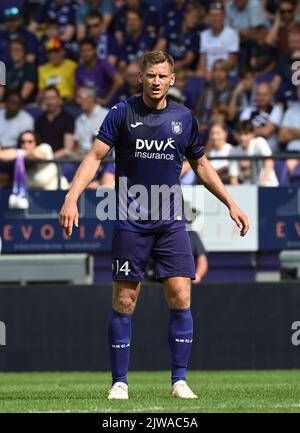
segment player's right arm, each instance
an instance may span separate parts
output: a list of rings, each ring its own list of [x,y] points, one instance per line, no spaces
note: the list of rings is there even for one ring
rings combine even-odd
[[[59,220],[61,225],[64,229],[66,234],[70,237],[72,234],[73,225],[78,226],[78,212],[77,203],[78,199],[81,194],[93,179],[100,165],[101,161],[107,154],[110,150],[112,148],[99,139],[96,139],[92,149],[84,158],[77,171],[72,182],[70,189],[65,198],[65,200],[61,210]]]
[[[107,114],[100,128],[92,149],[85,157],[78,169],[72,182],[71,188],[66,196],[65,201],[60,213],[60,223],[69,237],[72,233],[73,225],[78,226],[78,215],[77,202],[80,195],[92,180],[95,176],[96,172],[100,165],[101,161],[114,146],[118,143],[120,131],[124,120],[126,102],[121,102],[111,108]]]

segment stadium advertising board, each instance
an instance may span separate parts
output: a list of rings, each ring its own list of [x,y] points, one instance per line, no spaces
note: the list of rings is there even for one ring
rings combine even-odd
[[[300,249],[300,188],[296,187],[282,187],[280,188],[259,188],[259,248],[265,250]]]
[[[26,253],[37,252],[44,253],[67,252],[94,252],[98,251],[107,252],[111,250],[111,245],[113,225],[110,221],[100,221],[96,218],[95,211],[95,207],[99,200],[95,195],[95,191],[87,190],[81,197],[78,204],[79,212],[79,229],[75,228],[70,239],[64,233],[58,222],[58,214],[65,196],[65,191],[30,191],[29,197],[30,205],[29,209],[24,211],[18,210],[10,210],[7,206],[9,193],[0,189],[0,199],[1,209],[0,222],[2,242],[2,253]]]
[[[212,251],[255,251],[259,249],[266,250],[299,249],[300,245],[300,188],[296,187],[266,188],[258,188],[244,185],[242,186],[227,187],[231,195],[238,204],[248,215],[251,227],[249,232],[245,238],[241,238],[237,228],[228,216],[227,208],[206,190],[201,186],[184,186],[183,191],[185,202],[189,203],[190,208],[196,208],[196,212],[192,212],[192,228],[199,233],[207,250]],[[79,229],[75,229],[71,239],[66,238],[58,222],[58,213],[66,193],[62,191],[30,191],[30,209],[25,211],[9,210],[7,206],[9,191],[0,190],[0,203],[1,207],[0,224],[3,253],[58,252],[108,252],[111,248],[113,225],[112,221],[99,221],[96,217],[96,206],[100,199],[96,196],[95,191],[87,190],[81,197],[79,202],[80,224]],[[185,214],[189,213],[188,209]]]
[[[200,236],[207,251],[256,251],[258,248],[258,188],[253,185],[244,185],[240,186],[227,186],[229,193],[239,206],[248,216],[250,223],[250,229],[247,235],[243,238],[239,235],[239,230],[236,225],[229,216],[227,208],[207,190],[202,186],[183,186],[183,193],[186,202],[189,202],[192,208],[197,208],[195,218],[191,226]]]

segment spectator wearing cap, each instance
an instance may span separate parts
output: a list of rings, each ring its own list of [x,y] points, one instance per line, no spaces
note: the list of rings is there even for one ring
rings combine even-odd
[[[226,24],[232,28],[239,32],[240,36],[243,41],[248,41],[252,39],[254,34],[254,29],[259,25],[264,25],[268,27],[268,22],[266,13],[261,1],[257,0],[229,0],[226,4]]]
[[[8,94],[14,92],[19,93],[24,103],[34,102],[34,93],[36,89],[37,81],[37,73],[36,66],[32,63],[26,61],[26,43],[21,39],[15,39],[10,42],[9,49],[10,58],[12,59],[12,63],[7,66],[6,73],[6,82],[5,86],[0,86],[0,101],[3,101],[6,92]]]
[[[288,33],[295,23],[296,5],[296,0],[280,0],[278,5],[278,9],[275,16],[272,27],[269,30],[266,38],[266,42],[271,45],[276,45],[278,49],[279,54],[280,58],[289,54],[288,43]]]
[[[140,80],[140,66],[136,63],[132,63],[127,66],[125,72],[125,82],[123,86],[117,91],[112,100],[110,105],[113,105],[117,103],[128,99],[133,96],[137,96],[142,94],[142,86]]]
[[[24,110],[22,108],[22,101],[21,96],[17,93],[11,93],[6,96],[6,106],[4,109],[0,109],[0,148],[7,148],[16,147],[19,134],[26,130],[34,130],[34,121],[32,116]]]
[[[36,14],[34,19],[30,24],[30,28],[35,34],[38,30],[39,25],[43,24],[50,20],[55,20],[59,22],[60,28],[60,33],[59,37],[62,41],[66,42],[70,42],[73,40],[75,33],[75,20],[76,2],[72,0],[45,0],[39,8]]]
[[[127,33],[126,31],[125,41],[122,48],[123,57],[119,67],[121,71],[125,70],[127,64],[133,63],[137,62],[142,55],[146,52],[151,50],[155,46],[156,40],[156,33],[149,33],[145,30],[143,16],[139,9],[128,9],[126,12],[126,25]]]
[[[58,21],[56,20],[48,20],[44,23],[45,27],[43,35],[39,38],[38,55],[38,64],[40,65],[44,64],[48,62],[47,50],[46,48],[47,44],[50,39],[59,39],[60,33],[60,25]]]
[[[94,40],[96,47],[97,55],[98,59],[102,60],[106,60],[114,66],[116,66],[118,61],[120,47],[118,45],[116,40],[114,36],[104,25],[104,21],[102,16],[100,12],[96,11],[92,11],[87,14],[85,23],[86,25],[86,32],[88,37]]]
[[[80,4],[76,12],[76,28],[77,40],[79,41],[85,37],[88,36],[86,30],[86,21],[88,16],[92,11],[100,14],[101,18],[101,25],[103,30],[107,30],[111,23],[115,10],[114,2],[111,0],[88,0]]]
[[[88,38],[86,38],[80,41],[80,55],[81,63],[76,70],[75,74],[76,78],[76,87],[93,87],[96,92],[98,103],[104,106],[108,105],[114,95],[123,84],[124,81],[121,75],[114,66],[105,60],[101,60],[97,59],[95,42]]]
[[[46,64],[39,66],[38,71],[38,78],[39,98],[41,98],[46,87],[53,86],[57,87],[61,96],[64,101],[68,102],[74,100],[75,84],[75,70],[77,66],[76,62],[65,57],[65,50],[62,41],[56,38],[52,38],[46,44],[48,60]]]
[[[62,101],[58,90],[55,86],[50,86],[44,90],[43,98],[44,112],[35,122],[35,130],[39,135],[42,142],[49,143],[56,157],[63,157],[68,156],[72,157],[76,156],[74,148],[74,117],[63,108]]]
[[[127,14],[129,10],[136,10],[140,18],[143,19],[143,23],[144,31],[150,34],[155,39],[161,24],[157,9],[154,4],[149,4],[145,1],[141,0],[126,0],[125,4],[123,5],[116,11],[113,22],[113,26],[115,30],[115,36],[117,41],[119,45],[124,45],[126,37],[128,34],[128,19]]]
[[[28,31],[24,25],[24,19],[22,13],[20,9],[16,7],[11,7],[4,10],[3,14],[4,18],[4,31],[0,33],[0,60],[7,64],[10,62],[9,52],[8,51],[9,43],[13,40],[18,38],[23,40],[26,44],[26,61],[31,62],[35,62],[37,57],[38,43],[36,36],[32,32]]]
[[[196,75],[209,81],[212,77],[212,70],[214,62],[219,59],[227,60],[229,71],[236,72],[237,62],[237,54],[239,50],[239,36],[237,31],[225,25],[225,12],[223,3],[219,2],[212,2],[209,9],[208,22],[211,24],[209,28],[201,32],[200,41],[200,56],[196,71]]]
[[[154,49],[157,50],[166,50],[174,59],[176,68],[184,68],[182,67],[190,68],[194,66],[199,50],[199,37],[198,33],[199,21],[204,12],[200,5],[189,4],[185,9],[183,20],[181,26],[177,28],[170,27],[166,25],[161,36],[158,41]]]

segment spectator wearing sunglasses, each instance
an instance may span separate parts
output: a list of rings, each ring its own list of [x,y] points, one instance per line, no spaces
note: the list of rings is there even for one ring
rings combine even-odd
[[[0,161],[7,162],[11,162],[16,160],[21,151],[26,163],[27,185],[30,188],[41,188],[47,190],[54,190],[58,188],[58,171],[55,163],[39,163],[33,162],[39,160],[50,160],[54,159],[53,151],[50,145],[46,143],[40,143],[38,134],[30,130],[26,130],[19,135],[18,142],[18,149],[8,149],[0,150]],[[62,176],[61,183],[61,189],[68,189],[68,181]],[[14,200],[20,200],[20,197],[13,197]],[[20,206],[11,206],[14,207],[22,207]]]
[[[281,56],[288,55],[289,51],[288,44],[288,33],[291,28],[295,22],[295,16],[296,2],[293,0],[280,0],[279,3],[278,8],[273,24],[268,33],[266,40],[267,44],[276,44],[278,48],[279,54]]]
[[[107,61],[114,66],[116,66],[118,61],[118,57],[120,57],[120,49],[114,36],[110,31],[106,29],[105,24],[104,18],[100,12],[96,11],[92,11],[87,14],[86,19],[86,30],[87,36],[95,42],[96,46],[96,50],[98,59]],[[82,41],[85,38],[81,38]]]
[[[102,19],[102,28],[106,30],[108,29],[113,17],[114,13],[115,6],[113,1],[109,0],[87,0],[81,4],[78,8],[76,12],[76,26],[77,40],[79,41],[87,36],[86,31],[86,21],[90,13],[94,12],[99,13]]]

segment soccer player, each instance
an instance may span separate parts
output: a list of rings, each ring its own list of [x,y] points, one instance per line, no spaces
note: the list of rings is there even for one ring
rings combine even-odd
[[[141,219],[136,219],[134,212],[129,212],[127,218],[124,217],[124,197],[121,193],[125,180],[132,193],[125,197],[128,211],[134,207],[134,190],[142,187],[149,195],[154,185],[171,187],[178,186],[183,157],[186,156],[199,179],[208,189],[228,207],[230,215],[240,229],[241,237],[247,233],[249,226],[247,218],[228,194],[223,184],[205,156],[198,132],[197,122],[189,109],[167,98],[167,90],[175,81],[173,58],[168,53],[161,51],[155,51],[144,54],[141,64],[141,82],[143,86],[142,96],[135,96],[112,107],[101,126],[92,150],[86,155],[77,172],[60,214],[60,223],[69,237],[72,233],[73,225],[78,226],[77,200],[85,188],[91,181],[101,161],[114,145],[116,158],[116,198],[118,214],[113,240],[113,293],[112,310],[108,327],[108,335],[112,374],[112,387],[109,392],[108,399],[128,399],[127,373],[129,361],[131,338],[131,320],[140,290],[148,258],[151,252],[155,261],[156,279],[163,282],[166,300],[170,309],[169,339],[172,361],[172,393],[174,397],[188,399],[197,398],[186,382],[186,373],[193,337],[193,323],[190,305],[191,279],[195,279],[195,270],[190,243],[183,218],[175,214],[176,207],[175,198],[169,202],[173,218],[156,218],[158,210],[161,216],[163,206],[161,202],[155,210],[140,209]],[[139,208],[145,207],[146,199]]]

